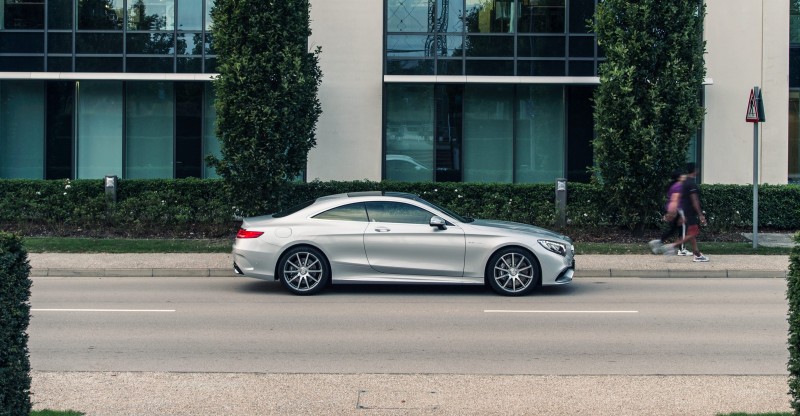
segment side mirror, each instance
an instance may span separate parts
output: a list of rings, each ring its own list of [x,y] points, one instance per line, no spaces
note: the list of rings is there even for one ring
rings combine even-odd
[[[441,230],[447,229],[446,228],[446,221],[442,218],[437,216],[433,216],[430,220],[429,225],[432,227],[436,227]]]

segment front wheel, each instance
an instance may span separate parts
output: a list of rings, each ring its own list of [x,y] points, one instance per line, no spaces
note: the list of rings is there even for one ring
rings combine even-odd
[[[330,269],[324,256],[319,250],[311,247],[298,247],[290,250],[282,257],[279,263],[278,270],[281,282],[289,291],[297,295],[310,295],[318,293],[326,286],[330,278]]]
[[[540,274],[536,258],[530,252],[517,248],[508,248],[495,253],[491,258],[487,266],[486,277],[490,285],[494,291],[501,295],[508,296],[523,296],[531,293],[536,287],[540,280]]]

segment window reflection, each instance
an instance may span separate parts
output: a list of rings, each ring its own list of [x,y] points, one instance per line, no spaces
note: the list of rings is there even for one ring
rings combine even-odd
[[[96,29],[105,30],[122,30],[123,12],[123,0],[79,0],[78,5],[78,30],[92,30]]]
[[[40,29],[44,27],[44,0],[16,0],[14,1],[4,0],[0,13],[0,29]]]
[[[521,0],[521,5],[519,25],[519,32],[524,33],[563,33],[565,30],[565,0]]]
[[[128,14],[128,30],[174,30],[174,0],[136,0],[129,3]]]
[[[486,33],[515,33],[516,21],[519,15],[518,8],[516,0],[503,1],[495,0],[466,0],[465,28],[467,32]]]
[[[433,9],[436,0],[387,0],[387,19],[386,26],[388,32],[432,32],[434,29],[434,23],[430,20]]]
[[[204,46],[202,40],[203,38],[202,33],[179,33],[177,36],[177,51],[179,55],[202,55]]]
[[[202,30],[203,9],[203,5],[201,1],[188,1],[184,0],[184,1],[179,2],[178,13],[178,30]]]
[[[433,86],[401,85],[393,84],[386,87],[386,103],[387,107],[385,175],[386,179],[412,182],[433,180]]]
[[[171,33],[134,33],[127,35],[127,53],[132,54],[148,54],[159,55],[172,54],[174,51],[174,35]]]

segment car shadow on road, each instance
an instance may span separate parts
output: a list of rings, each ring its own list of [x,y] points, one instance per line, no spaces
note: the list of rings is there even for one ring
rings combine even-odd
[[[481,297],[486,296],[498,296],[490,287],[478,285],[463,285],[429,284],[425,285],[417,284],[339,284],[329,286],[319,294],[314,296],[333,296],[362,294],[367,295],[401,295],[434,296],[448,295]],[[244,293],[260,293],[291,296],[295,296],[284,289],[280,282],[266,281],[244,282],[238,286],[238,291]],[[576,293],[576,289],[573,285],[540,287],[528,296],[544,296],[548,297],[572,295]]]

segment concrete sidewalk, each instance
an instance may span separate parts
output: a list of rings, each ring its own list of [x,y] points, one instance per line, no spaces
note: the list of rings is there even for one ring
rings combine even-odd
[[[162,276],[185,277],[233,276],[231,255],[226,253],[176,253],[134,254],[84,253],[30,253],[29,258],[32,269],[31,276],[118,277],[153,277]],[[631,277],[684,278],[688,277],[711,278],[759,277],[768,278],[785,278],[788,271],[789,258],[785,255],[729,255],[709,256],[710,263],[694,263],[691,257],[652,255],[576,255],[576,277]]]

